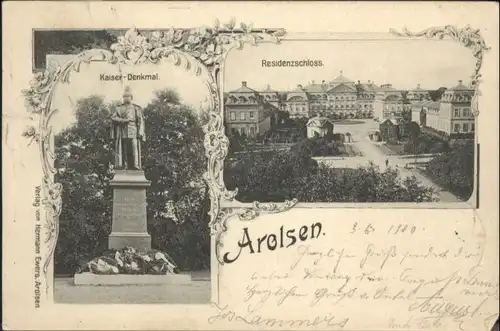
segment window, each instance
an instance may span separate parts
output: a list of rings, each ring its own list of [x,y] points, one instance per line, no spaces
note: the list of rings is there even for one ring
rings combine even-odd
[[[230,115],[230,119],[234,121],[235,119],[236,121],[236,113],[235,112],[231,112]]]
[[[460,132],[460,125],[458,124],[454,124],[454,133],[456,133]]]
[[[254,127],[250,127],[250,132],[253,136],[255,134],[256,130],[256,128]]]
[[[470,109],[468,108],[463,108],[462,111],[463,117],[469,117],[471,116]]]
[[[249,112],[249,117],[250,119],[254,119],[255,113],[253,112]]]
[[[460,108],[455,108],[454,111],[454,117],[460,117]]]
[[[463,123],[462,126],[462,130],[463,132],[467,132],[469,131],[469,127],[468,123]]]
[[[243,127],[239,129],[241,130],[240,131],[241,135],[245,135],[246,133],[245,132],[245,128]]]
[[[470,132],[474,132],[475,130],[475,123],[471,123],[470,126]]]
[[[245,114],[246,113],[242,112],[240,114],[240,120],[245,120]]]

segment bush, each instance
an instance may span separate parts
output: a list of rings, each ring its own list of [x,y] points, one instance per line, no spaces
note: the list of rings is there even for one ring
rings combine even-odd
[[[447,189],[452,193],[463,200],[467,200],[472,196],[474,181],[474,143],[471,141],[467,141],[454,146],[452,150],[439,155],[429,162],[426,168],[426,172],[433,181]]]
[[[243,202],[264,201],[282,201],[286,199],[297,198],[303,202],[424,202],[436,200],[436,193],[433,188],[429,188],[422,186],[415,177],[402,180],[397,170],[389,169],[383,172],[373,165],[356,169],[342,169],[332,168],[319,164],[311,159],[310,141],[299,146],[290,152],[277,152],[257,154],[250,157],[251,161],[247,161],[243,171],[240,167],[237,172],[227,167],[225,174],[228,188],[238,187],[237,199]]]
[[[415,154],[440,153],[449,151],[449,145],[447,141],[442,140],[435,136],[428,134],[423,134],[417,138],[416,143],[416,151],[414,145],[414,141],[412,140],[407,141],[403,146],[403,150],[405,154]]]

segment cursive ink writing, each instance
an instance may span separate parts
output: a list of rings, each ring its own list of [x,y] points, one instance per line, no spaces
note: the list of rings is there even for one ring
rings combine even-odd
[[[280,319],[258,314],[251,312],[245,315],[238,314],[233,310],[229,309],[228,305],[220,306],[213,302],[210,307],[215,308],[216,313],[208,318],[208,323],[213,324],[218,321],[237,322],[255,326],[276,327],[294,328],[305,327],[320,327],[337,328],[342,329],[347,325],[349,318],[338,317],[330,314],[326,315],[313,316],[303,319]]]

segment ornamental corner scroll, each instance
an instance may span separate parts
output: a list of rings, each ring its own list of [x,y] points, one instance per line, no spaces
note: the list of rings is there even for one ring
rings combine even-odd
[[[458,28],[451,25],[446,25],[439,27],[433,27],[417,32],[412,32],[405,28],[400,31],[394,29],[390,29],[390,33],[396,36],[412,38],[435,39],[440,39],[449,38],[460,43],[463,46],[471,50],[472,54],[476,61],[474,70],[470,77],[469,87],[474,90],[474,95],[472,101],[472,112],[476,118],[479,114],[478,103],[478,98],[481,94],[479,88],[481,80],[481,70],[483,62],[483,56],[486,51],[490,50],[481,34],[479,29],[474,29],[468,25],[463,28]]]

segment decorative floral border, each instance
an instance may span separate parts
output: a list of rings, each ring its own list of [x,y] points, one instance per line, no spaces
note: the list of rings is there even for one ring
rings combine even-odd
[[[38,130],[33,125],[26,129],[23,136],[39,143],[43,173],[43,202],[46,208],[46,243],[49,247],[43,263],[43,271],[45,278],[54,254],[59,228],[58,218],[62,207],[61,192],[63,188],[61,184],[53,182],[56,170],[53,166],[55,156],[51,142],[53,138],[49,122],[56,109],[50,109],[55,86],[60,83],[68,83],[71,72],[78,71],[82,62],[89,63],[93,60],[132,64],[145,63],[155,63],[163,59],[171,59],[177,65],[181,65],[197,74],[206,73],[209,78],[205,82],[211,96],[210,119],[205,128],[205,151],[208,161],[207,172],[203,175],[210,191],[211,204],[210,215],[210,227],[215,240],[217,260],[223,265],[219,249],[223,247],[223,235],[227,228],[226,222],[229,218],[237,216],[242,221],[252,220],[262,213],[278,213],[288,210],[297,204],[296,199],[278,204],[254,202],[251,206],[243,204],[239,207],[221,208],[221,201],[233,201],[238,191],[227,190],[223,181],[223,164],[228,152],[229,142],[224,130],[222,105],[223,93],[221,86],[221,69],[230,49],[240,49],[246,44],[256,45],[263,42],[280,43],[286,33],[284,29],[253,29],[252,25],[241,23],[239,28],[235,29],[235,19],[223,25],[217,20],[213,27],[204,27],[192,29],[170,29],[151,32],[145,31],[140,33],[134,28],[127,31],[109,50],[101,49],[94,49],[82,52],[62,67],[54,67],[49,64],[45,72],[36,74],[29,89],[23,91],[29,111],[40,115]],[[484,52],[489,49],[478,31],[469,27],[458,29],[452,26],[430,28],[420,32],[413,33],[404,28],[402,32],[390,29],[390,34],[401,37],[431,39],[448,37],[457,41],[473,51],[473,55],[476,59],[476,66],[471,78],[470,86],[476,91],[472,105],[474,115],[478,116],[477,98],[479,94],[480,72]],[[49,286],[46,280],[46,290]]]

